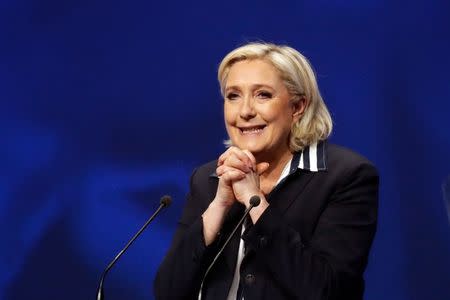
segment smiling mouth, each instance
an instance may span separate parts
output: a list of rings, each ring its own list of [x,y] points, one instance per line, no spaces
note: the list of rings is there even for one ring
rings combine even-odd
[[[241,133],[245,135],[250,134],[256,134],[261,133],[266,126],[267,125],[258,125],[260,126],[244,127],[238,127]]]

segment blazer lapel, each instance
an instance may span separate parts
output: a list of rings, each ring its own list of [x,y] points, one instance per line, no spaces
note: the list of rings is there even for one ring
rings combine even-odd
[[[275,208],[283,215],[287,211],[294,201],[298,199],[308,184],[316,173],[299,169],[297,172],[289,176],[285,181],[281,183],[273,190],[267,195],[267,199],[271,206]]]
[[[298,169],[300,170],[290,176],[285,181],[281,183],[265,197],[273,208],[277,209],[283,216],[294,201],[298,199],[311,179],[314,177],[315,173]],[[247,264],[246,263],[255,253],[254,249],[249,249],[245,256],[242,262],[242,265]]]
[[[271,206],[275,208],[283,215],[287,211],[294,201],[298,199],[307,185],[316,173],[299,169],[297,172],[289,176],[285,181],[281,183],[273,190],[269,193],[266,197]],[[244,206],[237,202],[234,203],[224,221],[221,233],[223,239],[220,244],[223,245],[227,238],[242,216],[245,210]],[[222,254],[226,263],[228,269],[233,275],[236,265],[238,250],[241,234],[241,228],[238,228],[237,231],[231,239],[229,243],[225,248]],[[253,250],[249,249],[249,252],[245,255],[243,263],[253,254]]]

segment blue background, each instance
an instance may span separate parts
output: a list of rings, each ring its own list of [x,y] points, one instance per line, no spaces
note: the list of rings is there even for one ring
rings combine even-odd
[[[244,42],[258,40],[289,44],[308,56],[317,72],[320,88],[334,118],[335,130],[331,140],[362,153],[378,166],[381,176],[379,227],[366,275],[367,283],[365,299],[450,299],[450,229],[442,185],[450,172],[450,5],[448,1],[237,1],[207,2],[71,0],[2,0],[0,6],[0,299],[94,299],[98,280],[103,269],[156,208],[160,197],[168,192],[174,199],[174,205],[154,222],[110,273],[106,282],[106,299],[152,299],[152,282],[157,267],[167,249],[184,201],[190,174],[195,166],[216,158],[224,149],[222,142],[226,137],[223,124],[222,103],[216,78],[217,65],[226,53]]]

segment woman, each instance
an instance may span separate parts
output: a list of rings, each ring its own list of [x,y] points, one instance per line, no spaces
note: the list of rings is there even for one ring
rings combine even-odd
[[[314,74],[306,58],[290,47],[258,43],[251,43],[238,48],[227,55],[220,64],[218,75],[224,102],[224,114],[229,147],[216,161],[201,166],[193,173],[186,205],[170,249],[159,270],[155,282],[156,299],[198,299],[202,280],[204,281],[200,299],[362,299],[364,287],[363,274],[376,228],[378,188],[378,173],[369,161],[350,150],[325,142],[332,129],[331,117],[320,95]],[[243,213],[253,195],[260,196],[261,204],[250,211],[250,217],[241,236],[237,233],[204,279],[205,272],[217,252]]]

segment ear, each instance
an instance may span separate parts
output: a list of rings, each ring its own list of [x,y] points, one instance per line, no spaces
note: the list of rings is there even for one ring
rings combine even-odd
[[[297,101],[293,101],[292,105],[293,111],[293,116],[294,122],[298,121],[305,111],[307,106],[307,101],[305,97],[303,96],[301,96]]]

